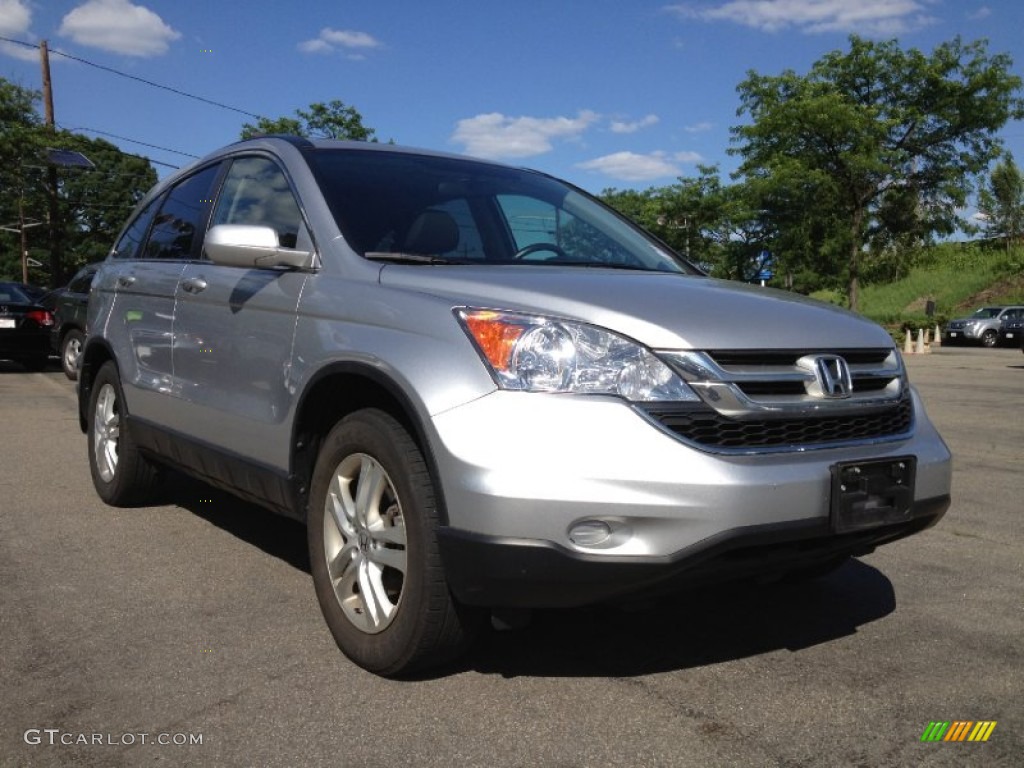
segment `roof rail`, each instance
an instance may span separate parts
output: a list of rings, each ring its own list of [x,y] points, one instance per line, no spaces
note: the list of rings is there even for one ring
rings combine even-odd
[[[310,149],[314,146],[310,140],[304,137],[292,134],[271,133],[267,134],[257,133],[237,143],[251,139],[280,139],[288,142],[300,149]]]

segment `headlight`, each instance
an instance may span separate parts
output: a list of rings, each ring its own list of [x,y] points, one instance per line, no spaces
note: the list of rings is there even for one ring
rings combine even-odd
[[[457,317],[487,364],[499,386],[504,389],[537,392],[616,395],[631,401],[695,401],[699,398],[675,373],[649,350],[633,341],[601,328],[573,321],[523,314],[465,308],[456,310]]]

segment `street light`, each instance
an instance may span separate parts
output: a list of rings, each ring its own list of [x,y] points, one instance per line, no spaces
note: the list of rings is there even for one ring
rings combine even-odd
[[[95,164],[80,152],[73,150],[46,147],[47,178],[46,187],[49,212],[48,219],[50,234],[49,239],[51,280],[59,281],[62,275],[60,233],[57,178],[56,171],[57,167],[90,170],[95,169]],[[34,226],[39,226],[46,222],[35,221],[25,222],[21,199],[19,202],[19,222],[15,230],[15,225],[0,227],[0,230],[20,233],[23,282],[27,283],[29,262],[25,230]]]
[[[23,219],[18,222],[18,228],[16,229],[11,226],[0,226],[0,230],[18,233],[20,237],[20,242],[22,269],[22,282],[28,284],[28,260],[27,237],[25,231],[29,228],[36,226],[41,226],[44,222],[37,221],[25,222]]]

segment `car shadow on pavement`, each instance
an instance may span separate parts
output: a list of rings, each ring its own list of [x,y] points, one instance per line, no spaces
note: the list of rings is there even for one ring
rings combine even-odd
[[[0,375],[9,374],[30,374],[35,372],[12,360],[0,360]],[[59,359],[51,357],[43,370],[37,372],[47,373],[61,370]]]
[[[859,626],[878,620],[896,610],[893,585],[882,572],[855,559],[826,577],[795,583],[782,582],[765,584],[744,582],[708,587],[656,599],[624,598],[618,603],[575,609],[535,611],[528,627],[507,631],[485,630],[469,653],[452,666],[430,671],[417,679],[429,679],[467,671],[504,676],[579,677],[629,677],[709,665],[784,649],[796,651],[855,634]],[[160,503],[177,505],[270,555],[309,574],[305,526],[171,470],[163,481]]]
[[[310,570],[305,527],[302,523],[271,512],[258,505],[247,502],[198,480],[173,470],[167,470],[161,483],[160,498],[153,503],[175,505],[187,510],[219,528],[308,574]]]
[[[784,649],[796,651],[855,634],[859,626],[875,621],[896,610],[893,584],[878,570],[855,559],[827,577],[804,582],[767,584],[737,583],[699,589],[634,607],[627,597],[621,604],[570,610],[535,612],[533,623],[523,630],[495,632],[484,638],[468,662],[475,671],[506,676],[579,676],[626,677],[705,666]]]

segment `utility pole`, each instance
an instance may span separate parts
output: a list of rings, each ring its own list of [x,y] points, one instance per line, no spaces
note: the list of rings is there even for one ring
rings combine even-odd
[[[42,81],[45,116],[45,123],[51,130],[54,129],[55,122],[52,93],[52,87],[48,51],[48,41],[42,40],[39,45],[42,71]]]
[[[52,288],[64,283],[63,265],[63,250],[59,203],[58,180],[56,166],[48,162],[47,167],[47,183],[50,265]],[[43,98],[45,114],[45,124],[51,136],[55,135],[55,119],[47,40],[42,40],[39,44],[42,73]]]
[[[19,223],[20,243],[22,274],[22,282],[26,284],[29,282],[27,261],[28,257],[27,236],[25,230],[24,201],[23,196],[19,196]]]

